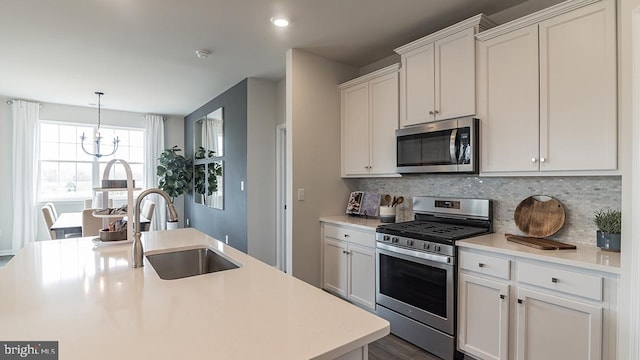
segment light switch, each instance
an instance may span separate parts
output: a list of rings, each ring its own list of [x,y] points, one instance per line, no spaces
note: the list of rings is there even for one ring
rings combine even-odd
[[[297,200],[300,201],[304,201],[305,199],[305,189],[303,188],[299,188],[297,191]]]
[[[229,244],[229,236],[227,235],[225,235],[225,243],[228,244]]]
[[[245,186],[244,181],[241,181],[240,184],[240,190],[243,191],[244,191]]]

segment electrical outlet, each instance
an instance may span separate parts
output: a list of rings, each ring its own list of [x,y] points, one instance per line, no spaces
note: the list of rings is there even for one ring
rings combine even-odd
[[[225,235],[225,243],[228,244],[229,244],[229,236],[227,235]]]
[[[305,199],[305,189],[303,188],[299,188],[297,191],[297,200],[300,201],[304,201]]]

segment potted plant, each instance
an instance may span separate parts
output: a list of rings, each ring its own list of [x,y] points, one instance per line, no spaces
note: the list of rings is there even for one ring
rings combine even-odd
[[[614,251],[619,252],[621,248],[620,246],[621,232],[621,211],[615,210],[599,210],[594,213],[594,222],[598,228],[597,235],[597,246],[606,251]]]
[[[158,188],[167,193],[171,198],[173,203],[175,198],[189,191],[193,174],[192,160],[179,153],[183,150],[176,146],[164,150],[159,157],[159,164],[157,167],[157,175],[159,178],[159,183]],[[177,222],[167,222],[167,229],[173,228],[177,228]]]

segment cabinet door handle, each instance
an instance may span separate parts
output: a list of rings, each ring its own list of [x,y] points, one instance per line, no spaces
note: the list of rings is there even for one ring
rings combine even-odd
[[[436,115],[440,113],[439,112],[438,110],[434,110],[434,112],[432,112]]]
[[[486,265],[485,264],[481,263],[478,263],[478,267],[482,268]]]
[[[434,115],[434,111],[429,111],[429,115]]]
[[[559,281],[559,279],[555,277],[552,277],[551,279],[552,283],[558,283]]]
[[[523,300],[521,299],[519,299],[517,300],[518,304],[522,304],[523,302]]]
[[[531,162],[534,163],[538,160],[534,157],[532,159],[531,157]]]
[[[503,300],[505,299],[505,295],[504,294],[500,294],[500,299],[504,299]]]
[[[350,235],[348,234],[344,234],[345,239],[346,238],[350,237]]]
[[[540,161],[542,163],[546,161],[546,158],[542,157],[541,156]]]

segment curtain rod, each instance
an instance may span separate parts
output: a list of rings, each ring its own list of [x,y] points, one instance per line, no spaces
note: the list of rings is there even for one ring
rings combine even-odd
[[[13,104],[14,101],[13,100],[9,100],[5,102],[9,105]],[[39,103],[39,107],[42,108],[43,106],[43,104]]]

